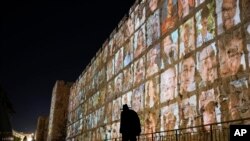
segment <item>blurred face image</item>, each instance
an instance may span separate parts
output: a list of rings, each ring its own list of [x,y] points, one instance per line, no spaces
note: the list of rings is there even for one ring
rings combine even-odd
[[[134,82],[136,83],[140,83],[139,82],[144,79],[144,71],[145,71],[144,67],[143,58],[139,58],[141,59],[139,60],[135,63],[135,68],[134,72],[135,70],[134,74],[135,72],[134,78],[135,76],[134,80],[135,78]]]
[[[147,55],[148,62],[147,63],[147,76],[151,75],[157,72],[158,72],[159,68],[160,60],[159,56],[160,54],[160,46],[157,46],[155,47],[149,51],[149,53]]]
[[[169,0],[167,5],[167,9],[168,13],[167,18],[168,18],[172,17],[173,13],[173,0]]]
[[[243,44],[241,39],[233,38],[230,42],[226,47],[225,58],[225,66],[226,67],[222,68],[221,72],[223,76],[230,75],[235,75],[238,71],[240,67],[241,63],[241,57],[243,53]]]
[[[164,115],[165,121],[165,130],[173,130],[175,126],[176,122],[176,118],[174,114],[170,111],[169,111]]]
[[[158,1],[158,0],[150,0],[149,3],[149,7],[152,13],[157,7]]]
[[[137,47],[135,51],[135,57],[139,56],[142,52],[144,48],[144,42],[143,31],[141,30],[139,30],[137,37]]]
[[[155,115],[153,113],[149,113],[149,114],[145,122],[146,126],[145,129],[145,133],[151,133],[155,132],[156,128],[155,130],[156,126],[156,122]]]
[[[185,92],[191,91],[195,89],[194,81],[195,73],[195,63],[193,58],[191,57],[188,58],[184,60],[183,60],[181,68],[181,91],[187,91]]]
[[[209,47],[204,48],[201,52],[199,56],[199,62],[201,63],[200,66],[200,72],[202,79],[202,80],[206,82],[207,81],[213,82],[216,77],[217,77],[216,74],[217,74],[216,72],[217,70],[215,66],[216,64],[216,58],[214,50],[213,51],[212,47],[208,46]]]
[[[164,72],[161,76],[161,101],[164,102],[170,100],[172,100],[174,98],[176,85],[176,75],[175,68],[170,68]]]
[[[133,95],[134,98],[132,100],[132,106],[134,107],[132,107],[136,112],[140,111],[141,97],[140,93],[134,93],[134,97]]]
[[[129,19],[128,17],[127,25],[127,29],[125,30],[128,30],[128,34],[131,35],[132,35],[132,34],[134,31],[134,26],[132,17],[130,17]]]
[[[234,17],[236,13],[237,0],[223,0],[222,7],[222,14],[223,26],[225,30],[227,30],[234,26]]]

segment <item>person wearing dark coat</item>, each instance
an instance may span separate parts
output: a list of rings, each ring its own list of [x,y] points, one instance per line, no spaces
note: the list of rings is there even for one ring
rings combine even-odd
[[[122,135],[122,141],[136,141],[136,136],[139,136],[141,132],[141,129],[140,120],[137,113],[133,110],[129,109],[128,105],[126,104],[124,104],[123,107],[123,111],[121,112],[120,125],[120,132]]]

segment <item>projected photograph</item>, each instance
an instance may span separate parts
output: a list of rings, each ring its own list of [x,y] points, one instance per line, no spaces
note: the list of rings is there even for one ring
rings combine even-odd
[[[160,86],[161,90],[159,91],[161,91],[160,96],[161,103],[170,101],[171,100],[175,98],[176,96],[177,98],[177,67],[178,66],[169,68],[161,74],[161,82]]]
[[[217,122],[216,116],[217,117],[216,111],[220,110],[217,104],[218,100],[217,102],[215,91],[214,89],[209,89],[211,90],[203,91],[202,91],[199,97],[199,111],[201,112],[203,119],[203,125],[210,124],[214,123],[219,122],[220,122],[220,118]],[[210,126],[205,126],[205,128],[208,132],[210,130]]]
[[[106,138],[111,139],[112,137],[112,125],[106,125],[106,126],[105,132]]]
[[[124,42],[125,41],[123,32],[122,27],[116,32],[116,34],[114,36],[115,43],[114,46],[115,47],[115,51],[121,47]]]
[[[242,34],[240,30],[236,30],[233,34],[229,34],[223,38],[221,38],[218,42],[219,52],[220,70],[221,77],[226,77],[230,76],[235,75],[239,72],[245,70],[246,67],[244,54],[243,49],[243,43]]]
[[[106,83],[105,74],[106,72],[105,67],[102,67],[98,72],[98,78],[96,79],[98,79],[97,83],[100,84],[98,86],[102,85],[105,81]]]
[[[150,108],[154,107],[159,104],[159,78],[158,76],[154,78],[150,80],[148,80],[145,84],[145,108]]]
[[[115,69],[114,67],[115,71],[115,75],[116,74],[123,68],[123,48],[121,48],[116,52],[115,57],[115,63],[114,61],[115,65]]]
[[[155,111],[151,111],[146,114],[145,117],[144,129],[144,133],[151,133],[156,132],[157,125],[158,119],[158,112],[156,112],[156,109]],[[147,136],[148,138],[152,137],[150,134]]]
[[[250,116],[250,99],[248,83],[247,78],[243,78],[241,79],[235,80],[230,82],[230,90],[228,98],[229,99],[228,106],[229,113],[230,119],[228,120],[234,120],[244,118],[246,118]]]
[[[195,0],[195,3],[196,7],[203,3],[205,0]]]
[[[236,25],[241,22],[240,17],[240,11],[239,4],[239,0],[222,0],[220,1],[216,1],[216,5],[217,21],[217,33],[220,34],[230,29]]]
[[[160,35],[160,23],[159,14],[159,10],[158,10],[154,12],[154,14],[149,17],[146,24],[147,28],[147,46],[149,46],[158,39],[159,39]]]
[[[217,73],[217,69],[218,63],[216,58],[217,54],[216,47],[215,48],[215,43],[213,43],[208,46],[204,48],[199,52],[198,51],[196,58],[197,56],[197,68],[201,77],[201,82],[199,83],[199,87],[203,87],[207,85],[207,83],[213,83],[216,78],[218,77]]]
[[[195,19],[191,18],[182,25],[180,27],[180,58],[181,58],[185,55],[189,53],[195,49],[195,35],[194,24],[194,20]]]
[[[193,0],[178,0],[178,14],[180,18],[184,18],[186,16],[194,9],[195,5],[195,1]]]
[[[134,35],[134,58],[138,57],[146,48],[146,42],[145,29],[145,25],[143,25]]]
[[[123,86],[123,81],[122,83],[123,79],[123,73],[118,73],[120,74],[116,76],[115,81],[115,88],[114,86],[115,90],[115,93],[118,94],[122,92]]]
[[[130,38],[129,38],[128,42],[125,44],[124,49],[124,63],[123,64],[125,68],[128,64],[130,64],[133,59],[133,36]]]
[[[97,102],[101,105],[103,105],[105,101],[106,95],[106,87],[103,87],[100,89],[99,102]]]
[[[114,74],[114,60],[112,59],[108,61],[110,62],[107,63],[107,81],[111,80],[110,79],[110,77],[111,79]]]
[[[128,17],[127,21],[125,22],[125,26],[124,30],[125,34],[125,37],[130,37],[134,32],[135,27],[134,26],[134,13],[131,13]]]
[[[182,60],[182,61],[179,65],[179,74],[180,78],[179,76],[180,88],[180,93],[181,95],[185,95],[186,92],[190,92],[195,90],[196,86],[195,79],[196,66],[195,65],[195,60],[193,56],[186,58]]]
[[[180,128],[186,128],[190,127],[197,126],[195,120],[196,120],[198,116],[196,108],[197,107],[196,96],[197,95],[192,96],[192,97],[182,100],[182,103],[180,103],[179,112]],[[185,131],[186,132],[195,132],[196,130],[196,128],[190,128]]]
[[[114,45],[113,41],[114,42],[113,38],[109,40],[108,47],[108,49],[109,47],[108,52],[110,58],[113,54],[113,49],[114,51],[113,47],[114,49],[113,43]]]
[[[122,105],[121,98],[120,96],[119,98],[118,98],[115,100],[113,100],[112,117],[112,121],[115,121],[120,119],[121,110],[120,112],[120,110]]]
[[[146,17],[146,12],[145,5],[143,4],[141,4],[136,6],[134,11],[135,23],[135,30],[139,28],[145,21]],[[143,3],[143,1],[141,2]]]
[[[119,138],[120,136],[120,131],[119,133],[120,129],[120,122],[116,122],[112,124],[112,133],[111,134],[112,138]]]
[[[215,34],[215,20],[213,14],[214,16],[214,10],[213,3],[211,3],[207,5],[198,12],[196,14],[196,28],[197,36],[196,43],[197,47],[199,47],[206,42],[212,40],[214,38]]]
[[[103,48],[103,56],[101,57],[102,59],[101,60],[103,64],[105,64],[107,60],[108,56],[108,51],[109,47],[107,43],[106,44]]]
[[[127,91],[128,90],[132,87],[133,83],[133,64],[128,67],[129,68],[124,69],[123,74],[124,74],[123,85],[123,91]]]
[[[122,105],[126,104],[129,106],[127,107],[132,107],[131,99],[132,93],[132,91],[130,91],[128,92],[122,96]]]
[[[179,104],[176,103],[172,104],[168,106],[162,107],[161,110],[161,131],[167,131],[177,129],[179,129],[179,110],[178,105]],[[169,134],[171,134],[170,132]]]
[[[107,88],[106,101],[109,101],[113,98],[114,94],[114,81],[113,80],[111,81],[107,84]]]
[[[157,9],[158,5],[158,0],[147,0],[148,4],[148,8],[150,13],[152,13]]]
[[[147,67],[146,76],[148,77],[158,72],[161,67],[160,68],[161,63],[160,56],[160,44],[156,44],[147,54],[147,63],[146,61]]]
[[[144,57],[138,58],[140,59],[136,61],[133,66],[134,66],[134,84],[138,84],[139,83],[143,80],[144,80],[145,74],[145,67],[144,63],[145,65],[144,60],[145,60],[144,58],[146,57],[142,56]]]
[[[142,111],[144,107],[143,102],[144,93],[145,85],[143,84],[133,90],[132,99],[132,109],[136,111],[137,112]]]
[[[178,58],[178,30],[176,30],[169,35],[165,37],[162,41],[162,67],[166,68],[166,66],[167,66],[174,63]]]
[[[99,97],[99,92],[98,92],[92,96],[92,100],[93,104],[92,102],[93,108],[97,108],[96,107],[98,103]]]
[[[163,3],[163,5],[161,11],[161,30],[162,34],[163,34],[169,31],[175,27],[178,20],[178,6],[177,1],[179,0],[164,0]]]
[[[103,124],[104,122],[104,107],[103,107],[99,108],[99,110],[97,112],[97,124],[98,126]]]
[[[110,102],[106,104],[105,107],[105,118],[104,123],[106,124],[111,122],[112,120],[112,102]]]

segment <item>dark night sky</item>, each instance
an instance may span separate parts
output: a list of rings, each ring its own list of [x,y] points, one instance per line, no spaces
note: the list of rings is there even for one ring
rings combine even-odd
[[[47,0],[37,1],[18,1],[8,0],[6,4],[1,4],[5,10],[1,14],[1,30],[0,35],[1,39],[0,54],[0,81],[14,107],[15,113],[11,118],[13,128],[18,131],[31,132],[35,131],[38,116],[43,115],[49,115],[52,90],[56,80],[75,81],[102,45],[119,22],[128,11],[133,4],[135,0],[87,0],[89,1],[81,0],[76,1],[72,0],[45,1]]]

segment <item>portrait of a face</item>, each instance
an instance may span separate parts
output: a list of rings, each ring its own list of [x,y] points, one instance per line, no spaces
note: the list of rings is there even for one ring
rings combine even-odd
[[[208,82],[214,82],[214,80],[218,77],[217,74],[217,68],[218,64],[216,59],[217,51],[216,53],[215,43],[213,43],[208,46],[202,49],[197,55],[197,63],[198,70],[202,79],[201,83],[199,85],[201,86],[199,87],[206,86],[207,81]]]
[[[188,53],[189,53],[195,49],[195,42],[194,38],[195,40],[194,31],[194,22],[193,18],[191,18],[182,25],[181,24],[180,31],[181,38],[180,43],[180,58],[187,54]]]
[[[235,120],[248,117],[250,116],[250,98],[248,84],[247,78],[244,78],[236,80],[230,82],[230,90],[228,98],[228,110],[230,111],[229,114],[230,117],[229,120]]]
[[[134,58],[138,57],[146,48],[146,44],[145,29],[145,25],[143,26],[135,33],[134,40]]]
[[[178,0],[178,14],[180,18],[183,18],[189,14],[194,8],[195,4],[195,0]]]
[[[174,28],[178,20],[178,11],[177,0],[164,0],[163,2],[163,6],[161,10],[161,28],[162,34],[163,34]]]
[[[144,133],[152,133],[156,132],[157,121],[156,116],[157,118],[157,114],[154,112],[150,112],[146,115],[145,120],[145,128],[144,126],[145,130]],[[148,137],[150,137],[149,135]]]
[[[124,79],[123,84],[123,90],[126,91],[132,87],[133,83],[133,65],[130,65],[128,68],[124,69],[123,74],[124,74],[123,81]]]
[[[217,18],[218,30],[218,34],[222,34],[221,33],[230,29],[234,26],[241,22],[240,17],[239,0],[223,0],[221,1],[216,1],[216,8]]]
[[[205,91],[201,92],[200,96],[199,97],[199,109],[202,114],[203,118],[203,125],[210,124],[217,122],[216,119],[216,111],[215,113],[216,105],[216,98],[215,94],[214,89],[212,89]],[[205,128],[208,132],[210,130],[210,126],[205,126]]]
[[[158,72],[159,71],[161,62],[160,61],[160,44],[155,45],[150,51],[149,49],[149,52],[147,54],[147,69],[146,73],[147,77],[148,77]]]
[[[114,95],[114,81],[110,81],[107,86],[107,90],[106,101],[108,101],[112,99]]]
[[[137,112],[141,111],[141,109],[142,111],[144,107],[143,106],[144,89],[145,88],[144,84],[141,85],[133,90],[132,99],[132,109],[136,111]]]
[[[131,13],[128,18],[126,24],[125,32],[126,30],[127,34],[126,32],[127,37],[131,36],[134,32],[134,15],[135,14]]]
[[[141,3],[136,6],[134,11],[135,23],[135,30],[139,28],[139,26],[143,25],[141,24],[144,23],[146,18],[145,19],[146,15],[146,11],[145,7],[143,3],[143,0]]]
[[[213,39],[215,34],[215,20],[213,14],[214,12],[213,3],[211,3],[207,5],[202,9],[198,12],[196,13],[196,17],[197,25],[196,23],[197,38],[196,43],[197,47],[199,47],[204,43]]]
[[[116,76],[115,81],[115,93],[118,94],[122,92],[123,86],[123,73],[120,73],[120,74]]]
[[[180,65],[180,92],[182,95],[186,92],[190,92],[194,90],[195,90],[196,87],[195,82],[195,61],[193,57],[191,57],[193,56],[189,57],[183,60],[181,64]]]
[[[147,0],[149,1],[148,4],[150,11],[152,12],[156,10],[158,5],[158,0]]]
[[[193,96],[182,101],[182,103],[180,105],[179,110],[180,124],[180,128],[185,128],[192,127],[196,126],[196,122],[195,120],[197,116],[197,112],[196,108],[197,104],[196,99],[196,95]],[[185,132],[193,132],[197,130],[194,128],[190,128]]]
[[[130,91],[128,92],[122,96],[122,105],[126,104],[129,106],[127,107],[132,107],[131,102],[132,91]]]
[[[120,119],[120,111],[122,102],[121,104],[121,98],[120,97],[118,98],[117,99],[113,101],[112,116],[112,121],[115,121]]]
[[[168,106],[164,106],[166,107],[161,108],[161,131],[167,131],[171,130],[178,129],[179,117],[178,105],[179,104],[175,103]]]
[[[122,69],[123,65],[123,48],[122,48],[120,49],[119,49],[115,55],[115,69],[114,67],[115,71],[115,75],[117,73]]]
[[[116,122],[112,124],[112,134],[111,132],[112,136],[111,134],[112,138],[116,139],[114,138],[119,138],[120,136],[119,127],[120,129],[120,122]]]
[[[218,44],[219,50],[220,71],[221,77],[225,77],[235,75],[240,71],[245,70],[245,62],[243,48],[243,41],[242,36],[240,31],[235,31],[233,34],[226,36],[220,40],[219,40]]]
[[[125,68],[128,64],[130,64],[133,59],[133,35],[125,45],[124,48],[124,63],[123,64]]]
[[[178,59],[178,30],[175,30],[174,32],[164,38],[162,41],[163,50],[162,55],[162,62],[164,66],[165,67],[171,64]]]
[[[111,39],[110,40],[108,44],[108,52],[110,58],[113,54],[114,52],[114,39],[113,38]]]
[[[176,67],[172,67],[168,69],[161,74],[161,82],[160,86],[161,90],[160,97],[161,103],[166,102],[173,99],[177,96],[177,82]]]
[[[110,79],[110,77],[111,79],[114,74],[114,62],[112,58],[107,64],[107,81],[111,80]]]
[[[159,102],[159,77],[155,77],[155,78],[146,82],[145,87],[145,108],[151,108],[158,104]]]
[[[158,39],[159,39],[160,35],[160,23],[159,14],[159,10],[158,10],[154,12],[154,14],[149,17],[147,21],[147,46],[149,46]]]
[[[138,84],[139,83],[143,80],[144,80],[145,74],[145,67],[144,63],[145,65],[144,61],[144,57],[142,57],[134,63],[134,84]]]
[[[111,122],[112,118],[112,102],[111,102],[105,105],[105,119],[104,123],[108,123]]]
[[[122,26],[116,33],[114,36],[115,43],[114,47],[116,48],[115,51],[121,47],[125,40],[124,38],[124,34],[122,28]]]

